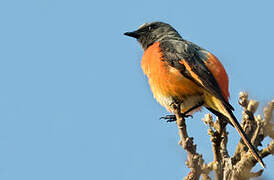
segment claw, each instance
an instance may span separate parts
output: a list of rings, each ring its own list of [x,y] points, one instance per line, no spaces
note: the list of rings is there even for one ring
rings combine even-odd
[[[181,115],[185,118],[189,118],[189,117],[193,118],[193,116],[191,115],[187,115],[183,114]]]
[[[165,122],[172,122],[176,121],[176,116],[174,115],[167,115],[162,117],[159,119],[163,119],[167,121]]]
[[[167,116],[160,117],[160,121],[162,119],[166,120],[166,122],[172,122],[176,121],[176,116],[174,115],[165,115]],[[184,118],[189,118],[189,117],[193,118],[193,116],[192,115],[188,115],[182,114],[180,115]]]
[[[170,119],[165,122],[169,122],[167,123],[172,122],[176,121],[176,119],[175,119]]]

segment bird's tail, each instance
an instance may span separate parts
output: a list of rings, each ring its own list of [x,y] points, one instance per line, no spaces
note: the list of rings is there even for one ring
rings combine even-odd
[[[251,143],[249,139],[243,130],[241,126],[231,110],[227,107],[217,98],[216,97],[209,94],[205,96],[205,105],[209,107],[211,109],[220,113],[228,118],[230,123],[235,127],[242,139],[245,144],[251,152],[254,158],[260,163],[263,168],[265,168],[265,165],[262,159],[259,155],[256,149]]]

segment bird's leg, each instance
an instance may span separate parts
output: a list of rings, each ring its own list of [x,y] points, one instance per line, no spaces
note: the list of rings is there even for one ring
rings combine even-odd
[[[204,105],[204,102],[203,101],[194,106],[189,109],[183,113],[182,112],[184,118],[185,117],[192,117],[193,119],[193,116],[191,115],[187,115],[187,114],[196,109]]]
[[[163,119],[167,121],[165,122],[172,122],[176,121],[176,116],[174,115],[167,115],[162,117],[159,119]],[[172,109],[176,110],[176,109],[180,108],[181,103],[176,99],[173,99],[173,102],[169,105]]]
[[[193,116],[191,115],[186,115],[190,112],[197,108],[201,107],[204,103],[203,101],[198,104],[192,107],[183,113],[180,113],[180,116],[184,118],[188,118],[189,117],[193,118]],[[176,116],[174,115],[167,115],[162,117],[159,119],[163,119],[167,121],[168,122],[172,122],[176,121]],[[174,109],[179,109],[177,108],[181,109],[180,108],[181,103],[176,103],[178,102],[174,101],[169,105]]]

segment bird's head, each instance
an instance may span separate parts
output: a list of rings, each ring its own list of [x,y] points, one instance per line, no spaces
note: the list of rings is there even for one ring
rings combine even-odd
[[[160,22],[154,22],[150,23],[146,23],[140,26],[136,31],[128,32],[127,32],[123,34],[131,37],[136,38],[141,45],[144,50],[146,49],[155,42],[163,40],[167,38],[171,39],[174,38],[181,38],[181,37],[177,31],[170,25],[166,23]]]

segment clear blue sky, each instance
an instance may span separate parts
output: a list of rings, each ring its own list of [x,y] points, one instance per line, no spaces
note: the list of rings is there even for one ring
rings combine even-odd
[[[46,0],[11,0],[7,1],[1,0],[0,5],[0,132],[0,180],[73,180],[114,179],[125,180],[180,179],[189,172],[185,166],[186,154],[179,145],[176,125],[159,121],[158,118],[166,114],[165,109],[155,102],[140,67],[140,60],[143,52],[135,40],[122,36],[123,32],[133,30],[145,22],[162,21],[170,23],[181,33],[184,38],[190,40],[211,51],[222,61],[230,77],[231,104],[236,107],[236,115],[239,119],[242,111],[237,104],[238,93],[242,90],[247,90],[252,98],[257,98],[263,106],[274,97],[273,71],[274,67],[273,48],[274,37],[273,12],[274,1],[258,1],[254,2],[233,0],[222,2],[217,0],[207,1],[191,1],[187,0],[175,1],[153,1],[142,0],[134,1]],[[207,162],[212,159],[211,147],[206,126],[199,120],[208,111],[204,110],[188,120],[189,135],[194,136],[199,152],[203,153]],[[273,157],[268,157],[265,161],[268,167],[265,171],[265,177],[273,177]],[[234,129],[230,128],[230,154],[234,148],[239,138]]]

